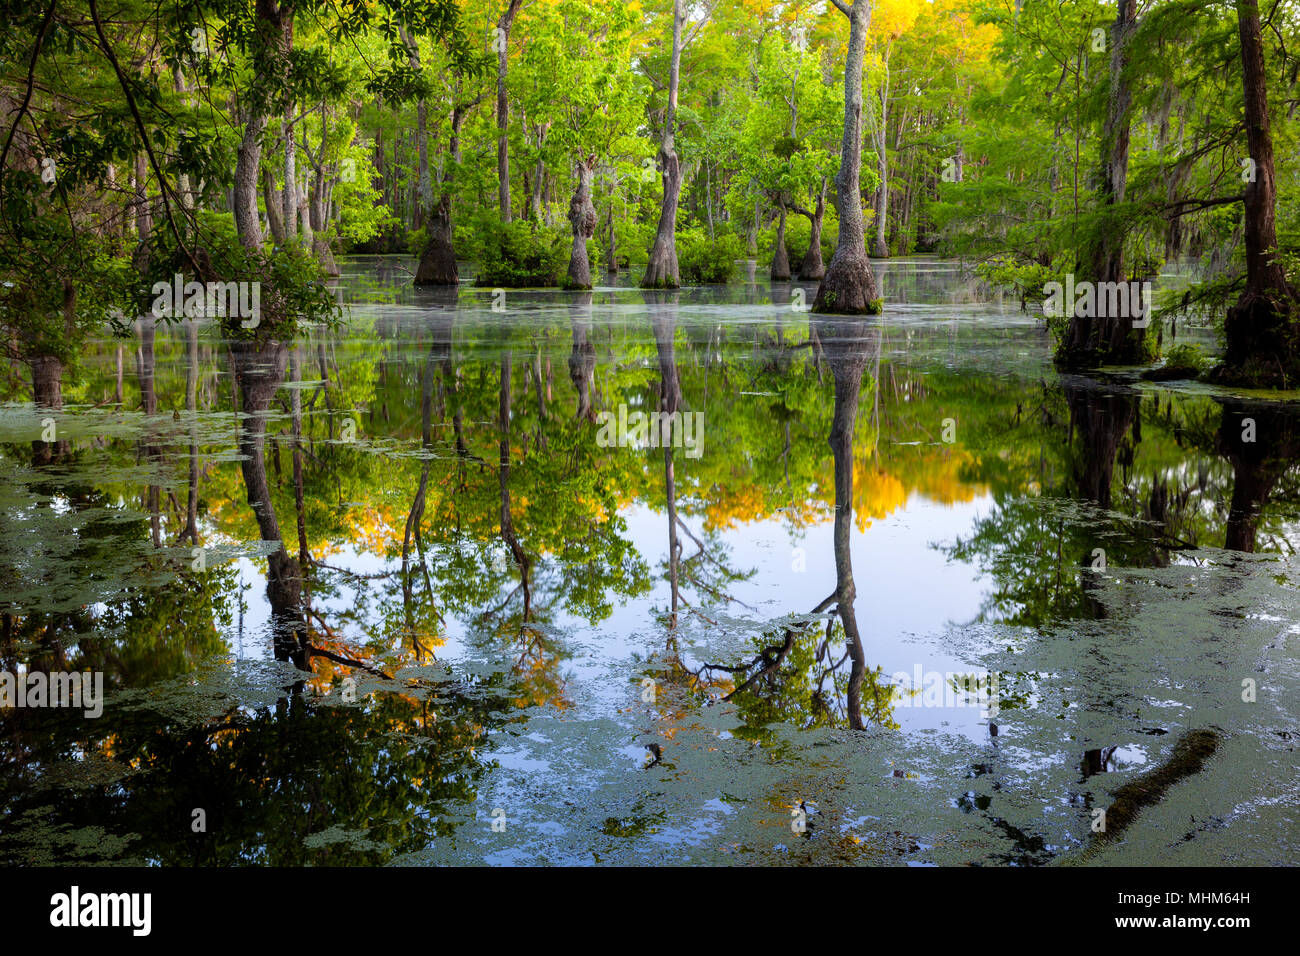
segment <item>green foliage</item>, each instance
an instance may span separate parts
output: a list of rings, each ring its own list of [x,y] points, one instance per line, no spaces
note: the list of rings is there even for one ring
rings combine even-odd
[[[635,215],[626,215],[616,207],[616,212],[614,224],[616,257],[621,265],[631,266],[645,263],[648,258],[648,251],[653,243],[655,223],[647,219],[642,221]],[[597,251],[596,255],[599,262],[603,264],[607,261],[609,238],[607,225],[602,224],[593,238],[592,245]]]
[[[424,226],[407,232],[407,245],[412,254],[420,255],[431,240],[428,231]]]
[[[1170,349],[1166,356],[1166,365],[1170,366],[1200,370],[1205,368],[1209,364],[1209,360],[1200,344],[1181,344]]]
[[[711,241],[699,227],[678,232],[676,242],[680,274],[683,282],[691,284],[726,284],[730,279],[735,267],[735,260],[741,258],[743,249],[740,238],[728,233],[721,234]]]
[[[383,196],[374,184],[369,143],[352,143],[340,152],[337,162],[348,172],[334,185],[333,200],[340,211],[336,228],[339,237],[349,244],[365,243],[384,233],[400,227],[401,222],[383,200]],[[354,127],[350,122],[345,128],[330,131],[332,136],[346,136],[345,142],[350,142]],[[412,244],[411,249],[420,248]]]
[[[136,275],[120,246],[110,238],[88,236],[73,238],[48,220],[37,220],[27,231],[28,242],[0,244],[0,327],[19,345],[22,356],[54,356],[67,366],[74,366],[84,337],[130,309],[131,293]]]
[[[319,261],[297,240],[271,250],[248,250],[239,241],[231,214],[199,211],[197,235],[182,248],[168,230],[155,231],[150,245],[149,264],[136,302],[139,313],[151,312],[164,321],[177,321],[184,317],[183,313],[155,310],[156,288],[171,285],[178,273],[183,281],[259,283],[260,314],[256,324],[249,326],[238,317],[221,317],[222,328],[226,335],[237,338],[294,337],[300,325],[320,323],[331,325],[341,319],[341,311]]]
[[[550,287],[558,285],[566,271],[570,252],[569,238],[559,229],[522,221],[501,224],[489,215],[476,222],[477,256],[480,266],[475,285],[483,287],[521,288],[526,287]]]
[[[1165,362],[1161,367],[1144,371],[1142,377],[1150,380],[1161,381],[1188,378],[1197,378],[1209,368],[1211,361],[1199,344],[1180,344],[1169,350],[1165,357]]]
[[[998,255],[979,263],[975,269],[976,275],[990,286],[1010,290],[1020,299],[1022,310],[1030,301],[1039,302],[1045,298],[1044,286],[1049,282],[1061,281],[1061,277],[1049,267],[1038,262],[1018,260],[1012,255]],[[1054,325],[1067,320],[1048,317],[1048,323],[1058,335],[1064,332],[1064,325]]]

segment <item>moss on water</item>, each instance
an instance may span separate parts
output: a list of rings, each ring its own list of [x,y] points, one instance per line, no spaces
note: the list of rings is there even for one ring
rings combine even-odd
[[[1197,729],[1186,732],[1175,745],[1168,760],[1124,785],[1114,792],[1112,802],[1105,812],[1105,830],[1096,834],[1083,852],[1064,861],[1066,865],[1086,863],[1114,841],[1134,822],[1144,809],[1160,802],[1168,791],[1176,784],[1200,772],[1219,747],[1219,733],[1210,729]]]

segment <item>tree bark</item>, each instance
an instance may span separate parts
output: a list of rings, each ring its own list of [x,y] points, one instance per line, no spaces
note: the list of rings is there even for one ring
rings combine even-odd
[[[321,155],[321,163],[314,167],[307,206],[311,230],[311,244],[313,253],[327,276],[340,276],[340,270],[335,260],[327,233],[326,205],[324,197],[325,193],[325,179],[324,160],[327,132],[323,132]],[[323,127],[327,130],[328,112],[322,111]]]
[[[247,249],[260,252],[263,241],[257,198],[263,135],[269,119],[266,105],[253,95],[248,106],[244,132],[238,149],[232,196],[232,205],[239,242]],[[255,0],[256,29],[264,34],[266,52],[256,58],[254,68],[265,81],[275,78],[287,80],[289,55],[293,39],[293,8],[291,4],[278,4],[273,0]]]
[[[152,232],[152,213],[148,200],[147,193],[148,163],[146,153],[141,150],[136,153],[133,180],[135,187],[135,197],[137,238],[141,244],[148,243]]]
[[[788,252],[786,248],[785,236],[786,232],[787,208],[783,200],[779,205],[779,218],[772,263],[770,271],[770,278],[774,281],[788,281],[791,277]]]
[[[499,21],[496,42],[498,59],[497,80],[497,122],[498,132],[497,155],[500,217],[503,224],[511,221],[511,207],[508,144],[509,104],[506,84],[508,65],[508,47],[510,30],[523,0],[511,0]]]
[[[38,409],[61,410],[63,406],[62,385],[63,362],[58,358],[50,355],[41,355],[28,359],[32,374],[34,404]],[[60,458],[70,449],[69,441],[58,439],[56,430],[55,441],[47,442],[42,439],[33,440],[32,445],[34,464],[47,465]]]
[[[33,356],[29,361],[32,374],[34,404],[39,408],[48,408],[54,410],[61,410],[63,406],[62,383],[63,363],[59,358],[49,355]]]
[[[1257,0],[1239,0],[1237,7],[1242,59],[1247,143],[1254,166],[1254,181],[1246,183],[1245,213],[1246,285],[1236,304],[1229,309],[1225,325],[1226,347],[1224,365],[1219,371],[1220,380],[1264,387],[1294,388],[1300,373],[1300,332],[1296,323],[1296,296],[1278,259],[1275,219],[1276,189],[1274,156],[1267,102],[1266,77]]]
[[[284,169],[285,187],[282,193],[282,218],[286,239],[297,236],[299,214],[297,176],[295,124],[291,115],[295,105],[291,103],[286,108],[286,116],[281,125],[281,132],[284,139]]]
[[[268,167],[263,167],[261,171],[264,204],[266,208],[268,223],[274,241],[278,246],[284,243],[286,236],[282,211],[282,199],[273,186],[271,173]]]
[[[888,214],[888,171],[887,148],[887,112],[889,83],[888,64],[886,57],[885,70],[885,77],[880,90],[880,110],[875,138],[877,147],[877,162],[880,181],[876,195],[875,212],[875,239],[871,255],[876,258],[889,258],[889,250],[885,237]]]
[[[825,271],[821,248],[821,243],[825,205],[826,182],[823,178],[816,206],[810,219],[810,237],[809,246],[801,265],[798,276],[799,280],[810,280],[823,278]]]
[[[588,248],[588,242],[595,230],[597,218],[591,195],[592,173],[595,158],[594,154],[576,163],[577,184],[571,201],[568,218],[573,230],[573,242],[567,277],[569,289],[590,290],[592,286]]]
[[[414,220],[414,225],[417,229],[424,225],[431,212],[433,204],[433,192],[428,149],[427,114],[427,104],[424,96],[419,96],[416,106],[416,140],[418,161],[417,170],[417,197]],[[420,75],[422,68],[419,54],[418,41],[410,35],[405,26],[401,25],[399,29],[400,36],[407,50],[409,65],[416,75]]]
[[[543,198],[543,191],[545,176],[545,165],[539,157],[534,167],[533,186],[529,195],[529,217],[531,221],[540,224],[544,221]]]
[[[460,135],[468,110],[478,103],[477,99],[468,103],[453,103],[448,151],[450,162],[446,163],[440,178],[441,191],[437,205],[431,210],[429,218],[429,240],[421,254],[414,281],[414,285],[456,286],[459,282],[454,246],[454,231],[452,212],[455,171],[461,160]]]
[[[1111,32],[1110,85],[1106,118],[1101,139],[1101,207],[1107,212],[1092,241],[1090,275],[1094,283],[1117,283],[1126,281],[1123,253],[1126,232],[1114,216],[1114,209],[1125,201],[1130,139],[1132,95],[1126,74],[1131,37],[1137,29],[1136,0],[1119,0],[1116,19]],[[1132,328],[1133,314],[1125,316],[1071,316],[1063,348],[1058,357],[1062,364],[1074,367],[1091,367],[1106,363],[1129,363],[1141,360],[1144,331]]]
[[[836,314],[878,314],[882,309],[875,277],[866,254],[860,190],[862,127],[862,68],[871,10],[866,0],[856,0],[848,10],[850,33],[846,64],[845,89],[845,118],[840,167],[836,177],[836,203],[840,224],[837,248],[821,282],[813,306],[813,312]]]
[[[662,205],[654,242],[650,253],[646,272],[641,283],[644,288],[678,288],[680,284],[679,267],[675,244],[676,215],[682,181],[680,160],[676,152],[674,131],[678,101],[683,21],[681,0],[674,0],[672,46],[667,107],[665,115],[663,136],[658,156],[663,185]]]
[[[616,250],[616,240],[614,216],[613,202],[611,197],[608,220],[607,271],[612,275],[618,275],[619,267]]]

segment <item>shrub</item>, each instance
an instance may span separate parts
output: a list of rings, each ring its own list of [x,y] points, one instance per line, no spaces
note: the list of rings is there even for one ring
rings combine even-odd
[[[1183,344],[1171,348],[1165,357],[1165,363],[1160,367],[1142,372],[1142,377],[1149,380],[1162,381],[1177,379],[1196,379],[1210,366],[1210,361],[1199,344]]]
[[[692,228],[678,233],[676,241],[680,274],[683,283],[694,284],[727,284],[734,270],[735,260],[741,257],[742,244],[739,238],[730,234],[722,234],[711,240],[707,237],[702,229]]]
[[[520,221],[504,224],[479,222],[478,237],[480,245],[478,256],[479,269],[475,284],[481,287],[552,287],[559,284],[567,269],[572,237],[558,229]]]
[[[1007,289],[1019,297],[1023,309],[1029,301],[1042,301],[1045,297],[1044,288],[1047,282],[1061,279],[1049,267],[1032,261],[1022,262],[1008,256],[997,256],[976,265],[975,273],[988,285]]]
[[[430,238],[427,227],[423,226],[408,232],[406,245],[409,253],[418,257],[422,255],[430,240]]]

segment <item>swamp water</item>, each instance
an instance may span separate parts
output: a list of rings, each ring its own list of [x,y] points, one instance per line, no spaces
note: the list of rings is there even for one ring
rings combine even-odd
[[[835,476],[828,439],[835,413],[835,343],[809,336],[812,286],[747,281],[665,295],[606,285],[589,295],[554,291],[412,290],[401,263],[370,258],[344,262],[345,327],[307,333],[290,355],[247,362],[244,383],[264,397],[250,419],[213,325],[179,325],[93,345],[62,412],[37,411],[16,392],[0,410],[0,671],[104,673],[103,715],[25,706],[0,711],[0,860],[7,864],[727,864],[1036,865],[1064,862],[1277,865],[1294,861],[1300,841],[1300,566],[1300,419],[1296,405],[1118,373],[1096,379],[1056,374],[1041,319],[975,289],[952,263],[915,258],[878,264],[888,313],[853,339],[863,378],[854,428],[849,548],[864,661],[862,732],[848,729],[849,646],[836,614]],[[675,366],[682,412],[701,416],[702,455],[597,441],[599,414],[657,410]],[[1211,729],[1218,748],[1201,769],[1176,779],[1108,844],[1094,847],[1093,823],[1124,785],[1163,766],[1184,734]],[[52,416],[58,441],[40,442]]]

